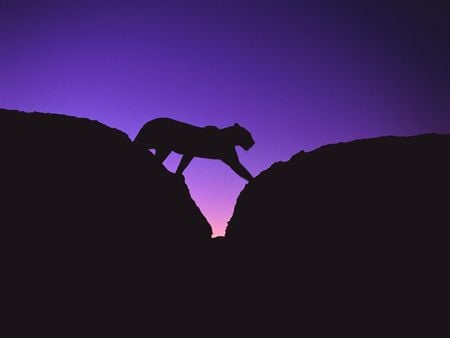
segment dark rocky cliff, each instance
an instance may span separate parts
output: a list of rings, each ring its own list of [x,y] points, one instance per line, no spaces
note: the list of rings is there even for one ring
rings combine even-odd
[[[236,240],[261,241],[265,240],[300,241],[307,235],[321,236],[321,243],[328,238],[333,242],[337,236],[343,236],[342,240],[366,231],[369,239],[379,235],[383,237],[406,236],[412,232],[425,236],[425,232],[446,231],[449,218],[446,207],[448,201],[450,162],[450,136],[433,134],[411,137],[386,137],[356,141],[325,146],[309,153],[301,152],[295,155],[287,162],[279,162],[259,175],[252,183],[247,185],[240,195],[232,218],[227,229],[227,238]]]
[[[162,312],[163,304],[169,305],[182,300],[182,295],[191,292],[188,271],[200,249],[210,243],[211,228],[191,198],[183,179],[167,171],[149,152],[134,145],[125,134],[95,121],[60,115],[0,110],[0,133],[1,155],[0,182],[1,190],[0,239],[2,251],[2,275],[3,289],[2,306],[8,314],[5,318],[15,329],[35,336],[40,334],[65,336],[77,327],[84,332],[91,321],[103,328],[102,320],[111,321],[109,328],[114,332],[119,321]],[[162,289],[171,290],[170,295],[165,295]]]
[[[125,133],[94,121],[61,115],[37,113],[27,114],[14,111],[0,110],[0,135],[2,147],[2,190],[4,210],[12,213],[12,209],[19,208],[7,223],[25,224],[39,234],[48,227],[51,231],[69,229],[68,224],[78,229],[75,233],[81,233],[81,229],[88,229],[93,240],[96,234],[102,238],[119,231],[123,239],[129,234],[146,241],[177,240],[208,240],[211,235],[211,228],[190,197],[188,189],[181,178],[167,171],[149,152],[134,146]]]
[[[283,327],[299,334],[335,336],[423,335],[450,329],[440,309],[448,300],[447,285],[449,281],[444,270],[450,264],[450,214],[448,210],[450,199],[450,136],[429,134],[411,137],[383,137],[325,146],[311,152],[300,152],[284,163],[277,163],[262,173],[242,191],[226,232],[226,239],[235,259],[235,265],[242,266],[241,287],[231,293],[240,293],[240,297],[252,295],[257,318],[266,318],[267,328]]]
[[[107,336],[204,337],[400,337],[449,336],[448,307],[449,300],[447,268],[450,263],[450,215],[448,211],[450,184],[450,135],[425,135],[410,137],[386,137],[325,146],[309,153],[299,152],[289,161],[276,163],[246,186],[239,198],[225,237],[210,240],[211,228],[192,200],[182,178],[170,173],[146,151],[134,145],[125,134],[94,121],[58,115],[0,110],[1,165],[0,170],[1,203],[0,226],[1,271],[2,280],[0,308],[2,316],[0,337],[92,337]]]

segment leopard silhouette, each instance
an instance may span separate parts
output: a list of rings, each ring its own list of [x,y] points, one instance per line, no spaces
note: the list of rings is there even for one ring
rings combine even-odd
[[[248,181],[252,180],[253,176],[250,173],[240,162],[235,147],[239,146],[248,151],[255,143],[249,131],[236,123],[232,126],[221,129],[215,126],[200,127],[168,118],[159,118],[146,122],[137,135],[133,142],[138,145],[150,149],[155,149],[155,156],[162,164],[172,151],[183,155],[177,168],[176,173],[181,175],[194,157],[213,159],[219,159],[225,163],[237,174]]]

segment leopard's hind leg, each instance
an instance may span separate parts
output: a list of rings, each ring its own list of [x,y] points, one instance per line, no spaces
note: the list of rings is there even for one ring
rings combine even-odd
[[[183,155],[183,156],[176,171],[177,174],[181,175],[186,168],[189,164],[193,158],[193,156],[189,155]]]
[[[155,157],[162,163],[164,162],[167,157],[168,157],[171,152],[171,150],[166,148],[162,148],[158,147],[160,148],[156,148],[155,152]]]

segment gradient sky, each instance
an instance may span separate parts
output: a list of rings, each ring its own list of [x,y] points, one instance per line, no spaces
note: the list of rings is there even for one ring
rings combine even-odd
[[[242,163],[255,175],[277,161],[284,161],[300,150],[310,150],[324,144],[383,135],[409,135],[432,132],[450,133],[450,10],[449,1],[235,1],[131,1],[0,0],[0,108],[60,113],[94,119],[124,131],[133,139],[144,122],[156,117],[167,116],[194,124],[224,127],[238,122],[253,133],[257,145],[248,152],[238,150]],[[222,235],[233,210],[236,199],[246,182],[219,161],[195,159],[184,173],[192,195],[213,227],[215,235]],[[172,154],[166,163],[170,170],[175,170],[179,156]]]

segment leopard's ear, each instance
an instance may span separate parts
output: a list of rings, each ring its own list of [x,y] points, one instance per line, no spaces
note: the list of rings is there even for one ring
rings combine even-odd
[[[237,122],[236,124],[235,122],[234,127],[240,127],[240,126]]]

